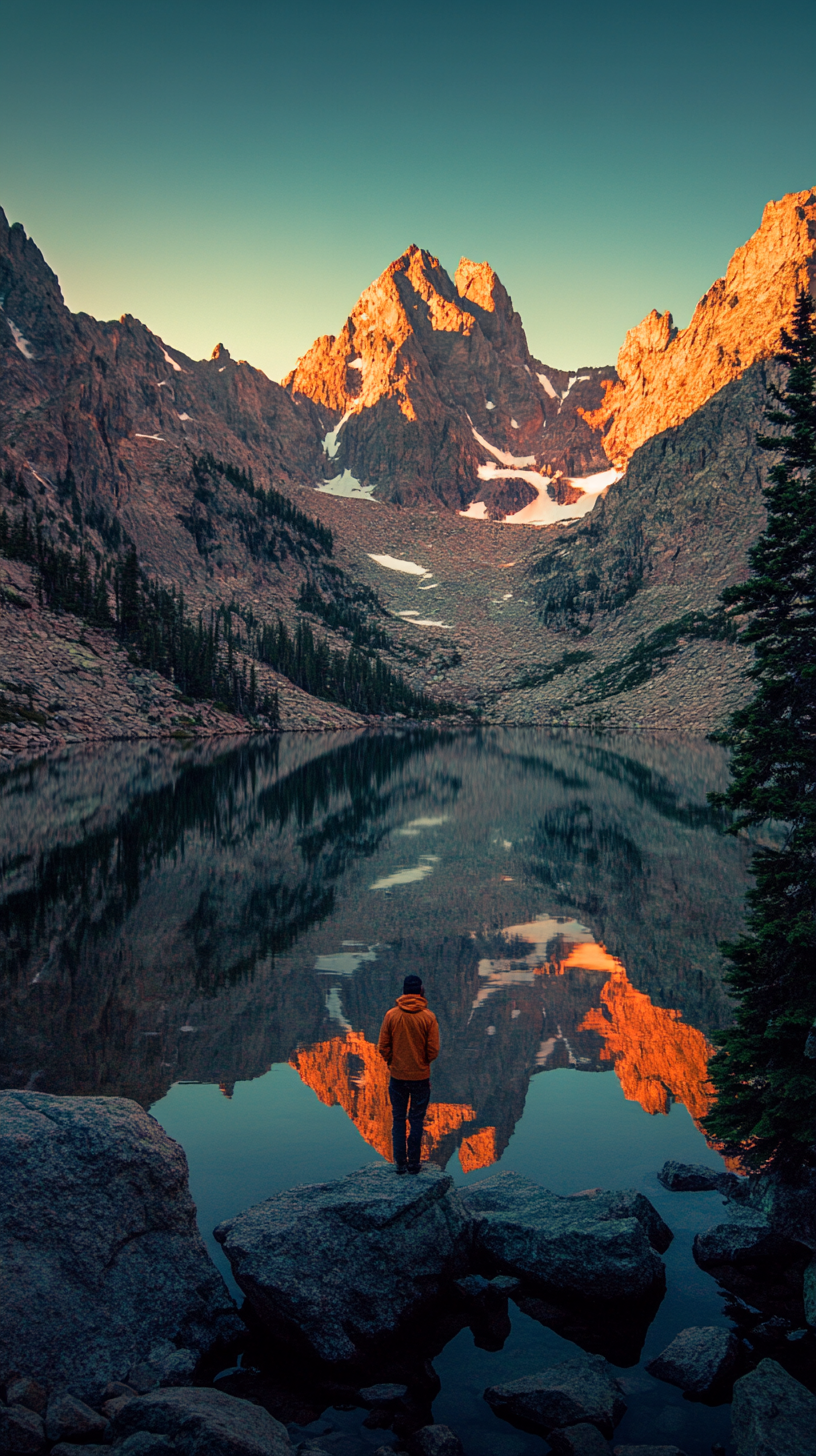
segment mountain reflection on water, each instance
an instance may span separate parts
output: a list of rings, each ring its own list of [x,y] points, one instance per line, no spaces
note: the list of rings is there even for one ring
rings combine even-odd
[[[724,755],[709,743],[494,730],[471,736],[357,734],[209,745],[141,744],[78,752],[0,780],[2,1011],[1,1083],[61,1093],[124,1095],[150,1107],[177,1081],[214,1082],[225,1091],[288,1061],[325,1104],[340,1104],[373,1148],[389,1156],[387,1073],[375,1050],[379,1024],[408,970],[421,974],[440,1022],[443,1052],[435,1069],[426,1148],[443,1164],[456,1152],[465,1173],[500,1158],[522,1112],[531,1075],[554,1068],[616,1072],[626,1096],[656,1114],[681,1101],[697,1121],[708,1107],[706,1062],[713,1030],[729,1018],[716,943],[738,927],[746,880],[745,849],[722,835],[705,795],[725,779]]]

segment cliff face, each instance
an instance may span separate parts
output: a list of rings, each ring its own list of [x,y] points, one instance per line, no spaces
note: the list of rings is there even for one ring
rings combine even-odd
[[[601,380],[613,381],[615,371],[591,368],[574,374],[547,368],[530,355],[521,321],[503,285],[488,264],[461,260],[453,281],[432,255],[413,245],[363,293],[338,337],[321,336],[283,382],[294,398],[306,398],[325,411],[327,476],[340,480],[348,472],[361,488],[376,487],[376,495],[405,505],[442,504],[458,509],[483,499],[496,515],[521,508],[536,498],[536,489],[513,469],[581,477],[609,468],[597,427],[588,425],[579,412],[601,402]],[[486,467],[508,471],[493,486]]]
[[[635,450],[649,439],[682,423],[717,393],[757,361],[766,359],[778,349],[780,328],[791,317],[797,286],[813,289],[816,278],[816,192],[809,190],[767,203],[759,230],[733,256],[724,277],[717,280],[701,299],[687,328],[678,332],[669,313],[652,312],[627,334],[617,360],[618,381],[607,386],[601,407],[585,415],[587,423],[602,430],[605,449],[614,464],[623,470]]]

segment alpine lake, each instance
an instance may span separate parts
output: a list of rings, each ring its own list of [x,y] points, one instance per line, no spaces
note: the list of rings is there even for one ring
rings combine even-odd
[[[433,1419],[453,1427],[470,1456],[534,1456],[549,1449],[543,1439],[506,1425],[483,1400],[484,1389],[589,1349],[607,1355],[623,1384],[629,1406],[614,1441],[674,1444],[693,1456],[729,1441],[730,1407],[692,1401],[642,1368],[682,1327],[733,1324],[730,1297],[692,1261],[692,1236],[721,1218],[718,1193],[669,1194],[655,1177],[666,1158],[725,1167],[699,1128],[710,1101],[705,1067],[717,1030],[730,1019],[718,943],[739,930],[748,878],[746,845],[728,837],[707,796],[726,782],[726,755],[705,741],[498,729],[464,736],[420,732],[302,735],[209,742],[142,742],[73,750],[0,779],[2,1010],[0,1085],[63,1094],[123,1096],[141,1103],[185,1149],[202,1235],[239,1303],[242,1297],[211,1231],[218,1222],[288,1186],[332,1179],[390,1154],[387,1070],[375,1050],[380,1023],[410,971],[420,975],[440,1024],[442,1052],[433,1069],[424,1153],[465,1185],[501,1168],[518,1171],[561,1195],[593,1187],[641,1189],[676,1235],[665,1257],[667,1292],[638,1324],[571,1320],[567,1309],[536,1320],[510,1301],[508,1322],[489,1338],[465,1325],[435,1351]],[[362,1424],[366,1412],[282,1392],[279,1378],[272,1413],[320,1436],[337,1456],[365,1456],[394,1438]],[[248,1340],[223,1388],[270,1388],[262,1348]]]

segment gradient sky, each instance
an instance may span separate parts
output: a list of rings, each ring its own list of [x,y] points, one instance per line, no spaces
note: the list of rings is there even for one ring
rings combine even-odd
[[[493,264],[521,313],[533,352],[554,367],[613,362],[625,331],[655,306],[685,325],[699,297],[758,225],[765,201],[816,184],[816,109],[813,104],[816,5],[786,1],[754,7],[736,3],[517,3],[380,3],[315,0],[139,1],[0,0],[0,206],[33,237],[60,278],[68,306],[108,319],[128,311],[193,358],[208,355],[217,341],[279,379],[319,333],[338,332],[361,290],[413,241],[433,251],[452,273],[461,254]]]

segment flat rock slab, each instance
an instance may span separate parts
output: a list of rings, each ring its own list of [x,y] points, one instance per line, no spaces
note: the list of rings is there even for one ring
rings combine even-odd
[[[724,1380],[734,1369],[739,1348],[738,1341],[730,1330],[720,1327],[690,1327],[681,1331],[661,1353],[647,1363],[646,1370],[656,1378],[677,1386],[687,1393],[704,1394],[720,1381]]]
[[[108,1419],[68,1393],[57,1394],[49,1401],[46,1414],[46,1431],[49,1441],[57,1443],[66,1441],[87,1444],[103,1441],[109,1427]]]
[[[816,1397],[774,1360],[764,1358],[755,1369],[735,1382],[732,1409],[732,1437],[738,1456],[816,1456]]]
[[[376,1342],[393,1334],[407,1318],[437,1296],[445,1279],[467,1271],[470,1245],[470,1222],[448,1174],[428,1166],[415,1178],[397,1178],[391,1165],[374,1164],[329,1183],[300,1186],[278,1194],[221,1225],[214,1232],[229,1258],[235,1278],[269,1332],[281,1339],[298,1335],[318,1358],[332,1362],[351,1361]]]
[[[133,1439],[136,1434],[145,1432],[171,1439],[182,1456],[289,1456],[291,1446],[286,1428],[262,1407],[212,1388],[163,1388],[130,1401],[119,1414],[114,1424],[114,1434],[117,1441],[126,1436],[124,1444],[136,1456]]]
[[[62,1385],[93,1406],[110,1380],[120,1379],[161,1340],[203,1352],[221,1337],[230,1338],[242,1328],[223,1280],[211,1261],[198,1230],[183,1151],[136,1102],[110,1097],[63,1097],[23,1091],[0,1091],[0,1266],[3,1270],[3,1318],[0,1322],[0,1382],[21,1370],[51,1389]]]
[[[482,1180],[461,1197],[474,1222],[475,1245],[505,1270],[538,1281],[559,1292],[604,1300],[641,1297],[666,1278],[664,1268],[655,1248],[666,1249],[673,1235],[649,1201],[636,1191],[606,1192],[600,1190],[570,1197],[559,1196],[517,1173],[504,1173]]]
[[[728,1196],[741,1188],[746,1181],[727,1171],[714,1169],[702,1164],[690,1164],[669,1160],[663,1166],[657,1175],[659,1182],[670,1191],[718,1191]]]
[[[612,1368],[602,1356],[582,1355],[559,1363],[536,1374],[489,1388],[483,1393],[494,1412],[516,1424],[546,1433],[564,1427],[581,1423],[593,1424],[605,1435],[610,1436],[625,1412],[626,1406],[620,1385],[612,1372]]]

